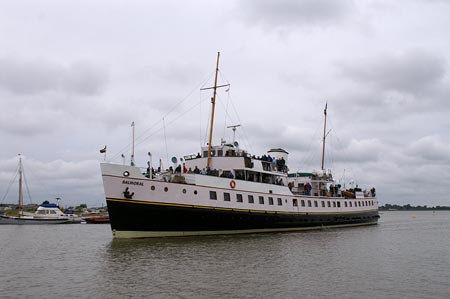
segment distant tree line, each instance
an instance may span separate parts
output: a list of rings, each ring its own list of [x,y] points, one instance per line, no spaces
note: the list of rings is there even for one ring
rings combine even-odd
[[[420,206],[422,205],[414,206],[413,206],[409,204],[404,205],[388,204],[383,205],[385,206],[381,206],[380,205],[379,210],[387,211],[385,210],[450,210],[450,207],[448,206],[441,206],[429,207],[426,205]]]

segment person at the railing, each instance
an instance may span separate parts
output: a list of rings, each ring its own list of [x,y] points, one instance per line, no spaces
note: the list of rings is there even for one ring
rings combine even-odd
[[[309,182],[307,182],[304,186],[304,194],[306,195],[310,195],[311,190],[312,188]]]
[[[200,174],[205,175],[207,174],[207,172],[205,168],[203,168],[200,172]]]
[[[175,169],[175,173],[181,173],[181,165],[179,164]]]
[[[201,158],[201,156],[199,152],[196,157],[197,158]]]
[[[193,173],[198,174],[200,174],[201,171],[200,170],[197,165],[196,167],[195,165],[194,171],[193,169]]]

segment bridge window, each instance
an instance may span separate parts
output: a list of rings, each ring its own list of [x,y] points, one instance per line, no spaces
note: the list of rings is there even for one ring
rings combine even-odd
[[[209,192],[210,194],[210,199],[213,200],[217,200],[217,195],[216,191],[211,191]]]

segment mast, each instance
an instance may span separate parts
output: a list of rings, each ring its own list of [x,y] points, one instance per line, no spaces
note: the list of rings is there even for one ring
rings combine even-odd
[[[19,156],[19,194],[18,207],[20,211],[23,209],[23,188],[22,184],[23,180],[23,172],[22,159],[20,153]]]
[[[135,125],[134,120],[131,125],[132,129],[132,147],[131,162],[131,166],[134,166],[135,165],[134,160],[135,144]]]
[[[326,103],[324,111],[324,123],[323,140],[322,157],[321,166],[321,170],[324,171],[324,164],[325,148],[326,130],[326,126],[327,108],[327,103]]]
[[[210,130],[208,148],[207,168],[210,168],[211,158],[212,141],[213,129],[214,120],[215,104],[217,88],[218,73],[219,69],[219,64],[220,52],[218,52],[217,55],[216,69],[213,90],[213,96],[211,101],[212,103],[212,110],[210,126]]]

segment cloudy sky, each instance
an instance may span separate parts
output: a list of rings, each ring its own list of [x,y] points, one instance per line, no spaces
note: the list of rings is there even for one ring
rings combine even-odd
[[[450,2],[435,0],[276,0],[207,1],[69,0],[2,0],[0,4],[0,193],[2,203],[17,202],[17,184],[9,187],[18,163],[18,153],[22,154],[31,200],[27,194],[24,201],[38,203],[61,195],[65,206],[86,203],[91,207],[105,204],[99,164],[104,158],[98,151],[107,144],[107,160],[122,163],[121,153],[129,161],[132,136],[131,122],[135,122],[137,164],[145,166],[150,151],[154,165],[161,159],[164,167],[169,165],[170,158],[196,153],[206,144],[211,92],[199,90],[212,84],[217,52],[221,51],[219,84],[231,84],[230,90],[220,89],[218,96],[214,142],[232,140],[232,132],[227,126],[240,124],[235,136],[241,145],[255,155],[261,155],[270,148],[281,147],[289,152],[288,165],[291,171],[308,171],[320,169],[324,105],[328,102],[326,169],[332,169],[335,178],[347,182],[353,180],[362,187],[376,187],[380,203],[435,205],[450,205],[450,80],[449,76],[450,44],[448,36],[450,25]]]

